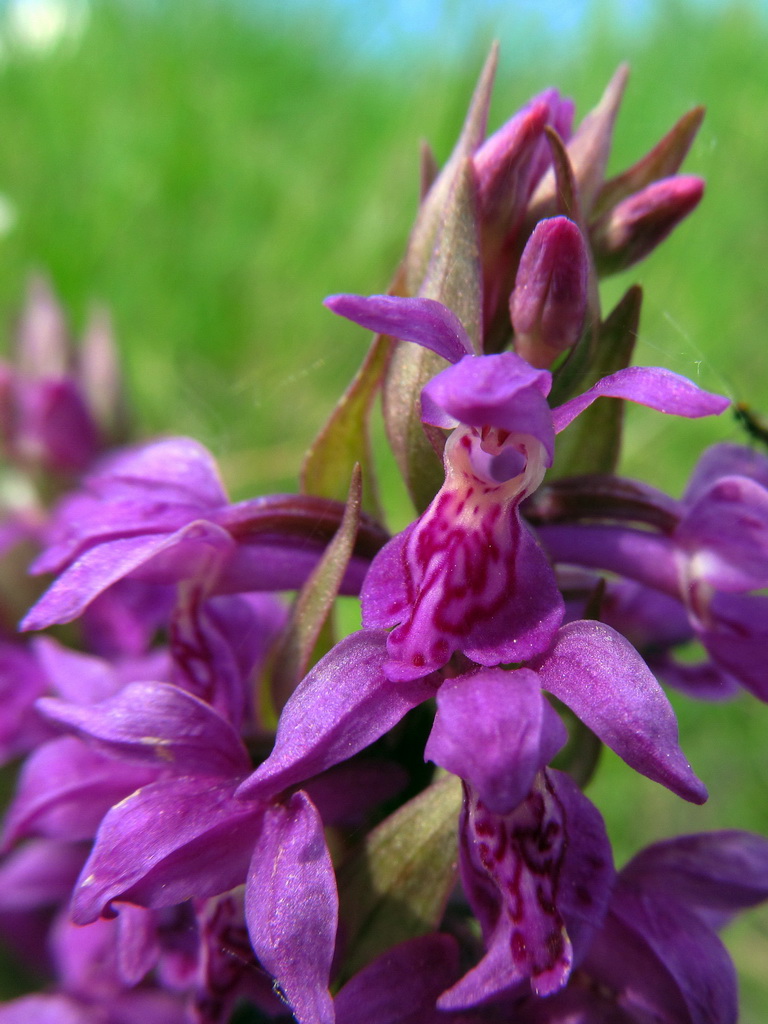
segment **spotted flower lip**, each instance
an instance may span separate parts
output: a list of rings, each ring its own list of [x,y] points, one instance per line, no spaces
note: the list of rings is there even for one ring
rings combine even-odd
[[[493,815],[471,787],[467,785],[460,829],[461,874],[467,896],[480,922],[487,951],[483,959],[437,1001],[441,1010],[460,1009],[480,1004],[528,980],[537,996],[548,996],[565,986],[575,963],[582,959],[592,935],[604,919],[614,875],[610,846],[601,817],[567,774],[545,769],[537,775],[526,798],[508,815]]]

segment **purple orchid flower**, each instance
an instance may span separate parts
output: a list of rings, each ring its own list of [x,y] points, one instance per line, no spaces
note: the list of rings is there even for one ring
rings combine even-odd
[[[707,794],[679,748],[677,726],[673,710],[644,661],[624,638],[600,622],[574,622],[560,629],[550,650],[526,669],[476,669],[444,681],[440,673],[395,685],[386,677],[387,635],[384,630],[363,630],[346,638],[328,653],[301,682],[282,712],[272,753],[239,788],[238,796],[266,800],[352,757],[390,730],[410,709],[437,695],[437,714],[425,755],[470,783],[495,813],[508,813],[527,795],[535,775],[562,745],[562,728],[540,692],[546,690],[570,707],[579,718],[634,769],[692,802],[704,802]]]
[[[539,486],[554,455],[554,436],[600,396],[625,398],[665,412],[691,417],[723,412],[728,399],[704,392],[687,379],[660,368],[627,368],[602,379],[590,390],[551,410],[546,400],[553,379],[547,370],[536,370],[515,353],[477,357],[457,316],[433,300],[340,295],[325,300],[330,309],[370,329],[425,346],[454,364],[427,383],[422,395],[423,422],[453,431],[445,447],[446,482],[422,517],[383,549],[373,562],[362,592],[364,626],[393,628],[387,643],[390,655],[386,670],[392,680],[412,679],[443,667],[457,650],[481,665],[519,662],[545,652],[562,620],[564,609],[552,567],[520,516],[519,504]]]
[[[47,679],[33,653],[18,643],[0,640],[0,700],[3,710],[0,720],[0,764],[26,753],[50,736],[50,730],[34,708],[35,701],[47,690]]]
[[[276,979],[302,1024],[332,1024],[332,1006],[328,988],[336,928],[337,900],[335,880],[319,815],[306,793],[298,792],[266,801],[236,799],[235,790],[251,769],[251,759],[232,725],[202,700],[172,684],[135,682],[96,706],[76,705],[46,697],[40,707],[49,718],[87,740],[86,752],[109,759],[116,775],[143,772],[146,776],[105,813],[73,897],[72,912],[75,923],[86,924],[113,912],[112,903],[126,901],[159,910],[191,899],[213,897],[244,884],[246,916],[251,940],[260,962]],[[79,744],[79,740],[67,736],[57,743]]]
[[[305,496],[274,495],[230,505],[211,454],[195,441],[175,437],[118,453],[107,460],[85,480],[84,489],[65,499],[54,514],[48,547],[32,566],[33,573],[56,572],[61,574],[24,619],[22,629],[40,629],[54,623],[71,621],[110,586],[127,577],[163,585],[190,579],[205,579],[211,594],[292,589],[304,582],[340,521],[343,508],[338,502]],[[366,519],[341,590],[345,593],[358,593],[370,559],[386,538],[382,529]]]
[[[637,635],[643,648],[665,652],[653,665],[673,684],[705,699],[730,696],[738,682],[762,700],[768,700],[768,682],[764,656],[768,599],[756,592],[768,587],[768,458],[737,445],[721,444],[709,449],[702,458],[681,501],[676,503],[653,488],[615,480],[607,488],[619,501],[611,510],[603,503],[573,517],[573,521],[546,525],[534,508],[540,538],[555,562],[611,573],[631,582],[631,590],[609,592],[605,618],[630,637]],[[693,669],[679,665],[668,651],[692,639],[699,639],[710,659]]]
[[[119,923],[115,920],[100,920],[84,929],[73,926],[66,918],[60,917],[52,929],[50,940],[58,983],[56,992],[43,995],[24,996],[0,1006],[0,1023],[5,1024],[19,1024],[23,1021],[33,1020],[48,1024],[187,1024],[189,1017],[185,1014],[184,1000],[177,995],[152,984],[134,987],[125,983],[119,969]]]
[[[619,873],[603,926],[595,936],[577,974],[566,989],[544,1001],[527,1000],[514,1008],[514,1019],[522,1024],[559,1024],[601,1021],[623,1024],[647,1024],[650,1020],[664,1024],[735,1024],[738,1016],[735,970],[727,952],[715,932],[737,912],[768,899],[768,840],[745,832],[728,831],[680,837],[655,844],[642,851]]]

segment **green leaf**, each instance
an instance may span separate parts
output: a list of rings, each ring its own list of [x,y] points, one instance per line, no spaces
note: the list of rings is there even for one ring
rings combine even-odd
[[[354,468],[345,511],[338,529],[319,562],[296,597],[290,618],[272,662],[272,694],[275,707],[279,712],[309,668],[312,655],[331,610],[353,551],[359,525],[361,505],[361,468],[357,464]]]
[[[439,926],[449,896],[456,882],[458,853],[457,825],[462,799],[461,783],[457,777],[446,774],[392,814],[368,834],[361,847],[339,870],[340,915],[349,952],[341,973],[345,980],[394,944],[428,933]]]
[[[437,432],[426,433],[421,420],[421,391],[429,380],[450,364],[436,353],[410,343],[400,343],[396,348],[386,374],[383,392],[384,417],[390,443],[415,506],[420,513],[427,507],[443,483],[444,475],[441,460],[443,437]],[[452,189],[447,198],[432,256],[420,286],[419,295],[442,302],[458,316],[478,353],[481,345],[482,294],[477,205],[477,187],[473,166],[468,158],[460,166]]]
[[[358,464],[362,467],[363,481],[363,509],[379,521],[384,521],[374,472],[369,429],[370,413],[390,356],[391,340],[383,336],[376,336],[361,366],[305,456],[301,474],[302,492],[340,500],[344,499],[353,465]]]
[[[421,204],[409,241],[404,264],[406,296],[419,295],[422,282],[435,252],[436,240],[444,220],[449,197],[456,187],[456,181],[462,175],[465,160],[472,155],[484,139],[491,96],[498,58],[498,45],[494,44],[483,68],[458,140],[451,155]]]

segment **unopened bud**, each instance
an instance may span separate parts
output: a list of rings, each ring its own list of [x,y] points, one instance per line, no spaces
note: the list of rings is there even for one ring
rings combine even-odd
[[[26,300],[17,329],[17,368],[24,375],[31,378],[58,377],[65,375],[70,369],[72,352],[63,312],[47,278],[41,275],[33,275],[28,282]]]
[[[593,224],[590,235],[598,273],[602,276],[622,270],[644,258],[673,230],[675,226],[695,208],[703,195],[704,183],[699,177],[678,175],[657,181],[623,201]]]
[[[113,443],[123,442],[128,436],[128,412],[122,382],[119,356],[110,317],[106,309],[100,307],[92,310],[80,347],[78,362],[78,376],[87,407],[103,435]]]
[[[481,220],[493,235],[504,237],[521,218],[529,197],[532,165],[549,113],[547,102],[534,100],[485,141],[473,156],[472,161],[477,177]]]
[[[559,354],[572,346],[578,340],[583,324],[587,300],[589,263],[585,242],[577,225],[566,217],[559,216],[539,222],[524,249],[517,272],[515,287],[510,298],[510,311],[516,352],[537,368],[547,368]]]

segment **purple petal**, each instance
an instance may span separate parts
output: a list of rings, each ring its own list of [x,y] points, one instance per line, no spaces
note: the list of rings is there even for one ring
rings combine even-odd
[[[378,295],[367,297],[346,294],[329,296],[324,303],[332,311],[374,332],[391,336],[399,340],[417,343],[454,363],[473,351],[471,342],[461,322],[453,312],[441,303],[431,299]]]
[[[176,600],[176,585],[160,586],[131,579],[126,579],[117,582],[96,598],[84,611],[81,622],[84,646],[98,656],[109,659],[135,659],[144,656],[158,632],[165,628]],[[168,667],[162,668],[158,665],[155,671],[143,674],[143,678],[169,680]],[[155,653],[150,657],[171,659],[167,652]]]
[[[226,1024],[237,1017],[236,1006],[245,1002],[259,1021],[285,1018],[286,1004],[279,998],[272,979],[258,962],[248,934],[244,908],[244,891],[239,889],[204,902],[195,901],[196,911],[192,925],[199,938],[194,952],[197,963],[190,957],[190,978],[181,981],[184,988],[193,987],[189,1021],[198,1024]],[[168,985],[165,971],[162,979]]]
[[[601,396],[627,399],[663,412],[693,418],[722,413],[730,403],[729,399],[702,390],[688,379],[663,368],[645,367],[629,367],[605,377],[587,391],[551,411],[556,433],[560,432],[585,409]]]
[[[118,925],[116,920],[99,919],[83,929],[72,923],[68,916],[62,915],[54,922],[49,939],[60,985],[64,990],[85,1000],[103,1004],[110,1002],[123,986],[117,967],[117,950],[116,945]]]
[[[75,923],[86,924],[104,913],[113,899],[155,908],[171,906],[191,898],[205,898],[243,884],[263,810],[260,806],[233,798],[233,783],[213,783],[210,776],[166,778],[137,790],[110,810],[99,829],[91,856],[84,867],[72,905],[72,916]]]
[[[704,180],[693,176],[673,175],[655,181],[619,202],[603,217],[591,226],[591,237],[596,264],[601,275],[624,269],[644,258],[663,241],[676,225],[696,207],[704,191]]]
[[[680,596],[680,570],[677,546],[670,537],[655,534],[650,531],[606,524],[555,524],[540,527],[537,533],[554,562],[593,568],[629,578],[678,600]]]
[[[336,1024],[359,1024],[364,1021],[368,1024],[440,1024],[447,1016],[435,1007],[437,997],[455,980],[458,967],[458,950],[456,940],[450,935],[430,934],[399,944],[380,956],[357,974],[340,990],[335,1000]]]
[[[163,495],[165,499],[194,505],[201,509],[211,509],[227,503],[227,497],[215,461],[209,451],[194,439],[183,437],[171,437],[124,450],[104,461],[98,471],[88,476],[86,483],[91,490],[100,491],[138,489]]]
[[[468,782],[489,810],[497,814],[508,814],[528,795],[536,774],[565,743],[567,736],[561,721],[542,696],[537,674],[525,668],[511,672],[500,669],[485,669],[474,674],[451,678],[442,684],[437,695],[437,714],[425,750],[425,757]]]
[[[103,461],[99,469],[84,480],[84,490],[65,498],[56,509],[48,548],[33,565],[32,572],[60,571],[66,563],[81,554],[87,546],[143,534],[172,532],[197,519],[206,518],[227,502],[215,464],[209,453],[196,442],[185,438],[174,438],[122,451]]]
[[[705,622],[693,621],[697,636],[718,668],[730,675],[762,701],[768,701],[768,663],[765,656],[768,649],[768,597],[760,595],[715,594],[705,613]]]
[[[621,877],[635,888],[651,893],[663,900],[678,900],[713,924],[721,927],[734,912],[759,904],[768,898],[768,839],[748,832],[732,830],[677,837],[653,844],[640,852],[622,870]]]
[[[405,789],[409,780],[409,773],[396,762],[362,755],[334,767],[308,781],[303,788],[319,812],[326,825],[334,825],[354,829],[362,827],[371,811],[379,805],[392,799]]]
[[[361,596],[362,614],[362,624],[367,629],[390,628],[400,622],[408,615],[412,596],[409,592],[409,577],[403,566],[409,538],[418,525],[415,521],[401,533],[392,538],[377,555],[372,563],[364,583]]]
[[[510,313],[515,337],[515,351],[533,365],[539,367],[548,367],[556,357],[577,341],[583,324],[587,302],[589,271],[589,259],[585,241],[577,225],[566,217],[561,216],[539,221],[525,246],[516,275],[515,286],[510,298]]]
[[[41,718],[35,707],[36,700],[48,689],[49,681],[43,666],[39,665],[39,659],[17,642],[10,643],[0,640],[0,704],[2,711],[0,718],[0,764],[34,748],[50,736],[51,730]]]
[[[108,755],[140,764],[168,767],[181,774],[202,774],[230,778],[246,775],[250,767],[250,760],[237,734],[230,724],[208,705],[193,695],[167,683],[131,683],[113,697],[93,706],[81,706],[50,698],[40,699],[38,706],[47,717],[73,731]]]
[[[601,606],[601,620],[622,634],[640,651],[646,653],[649,649],[656,653],[686,643],[694,637],[686,609],[680,600],[644,586],[632,580],[619,580],[608,583]],[[591,577],[588,587],[593,590],[597,580]]]
[[[50,680],[54,690],[67,700],[88,705],[108,698],[123,686],[123,682],[114,665],[102,658],[67,648],[49,636],[40,636],[33,641],[34,650],[39,661]]]
[[[285,623],[287,611],[272,595],[224,596],[205,601],[206,585],[194,583],[181,588],[170,622],[170,640],[173,663],[173,681],[211,706],[237,729],[252,716],[252,674]]]
[[[284,805],[271,806],[265,813],[263,827],[254,848],[246,891],[246,916],[253,947],[261,963],[275,978],[301,1024],[334,1024],[334,1009],[328,988],[337,927],[338,901],[335,878],[319,815],[304,793],[296,792]]]
[[[223,529],[211,523],[200,520],[189,524],[172,534],[159,534],[114,540],[89,549],[60,576],[25,617],[20,626],[22,630],[42,629],[55,623],[69,622],[78,616],[91,601],[113,583],[140,569],[144,569],[144,576],[160,583],[176,582],[180,579],[190,578],[209,570],[211,560],[223,562],[234,549],[234,542]]]
[[[92,838],[102,818],[111,806],[139,787],[157,778],[157,769],[123,764],[92,750],[75,737],[64,737],[44,744],[26,762],[21,774],[16,795],[6,818],[3,841],[6,846],[27,835],[42,835],[50,838],[76,841]]]
[[[760,589],[768,586],[768,489],[745,477],[727,476],[717,480],[689,507],[675,534],[675,539],[691,556],[690,574],[709,583],[719,590],[736,592]]]
[[[642,659],[628,641],[604,624],[594,621],[579,621],[564,626],[558,634],[552,647],[535,666],[544,688],[568,705],[581,720],[634,769],[667,787],[687,800],[701,804],[707,797],[706,789],[693,772],[679,747],[677,724],[672,708],[658,683]]]
[[[398,624],[387,640],[389,658],[384,669],[391,680],[410,680],[443,667],[457,650],[483,666],[522,661],[547,648],[562,619],[563,605],[550,564],[517,511],[520,483],[513,481],[492,489],[457,479],[458,473],[452,475],[418,523],[386,546],[372,564],[362,595],[364,623]]]
[[[764,488],[768,488],[768,456],[755,449],[731,443],[722,443],[711,446],[703,453],[697,464],[686,489],[683,501],[687,504],[692,504],[718,480],[725,476],[741,476],[753,480]]]
[[[18,436],[14,439],[21,451],[34,452],[45,467],[64,473],[75,473],[84,471],[97,453],[100,440],[96,426],[82,396],[79,385],[70,379],[62,378],[22,382],[18,393],[22,401],[21,422]]]
[[[46,839],[31,840],[4,858],[0,867],[0,913],[47,907],[57,907],[68,899],[84,862],[85,849],[78,844]]]
[[[574,953],[574,963],[577,967],[589,948],[593,937],[602,925],[608,910],[611,893],[616,878],[611,847],[602,817],[597,809],[583,794],[576,783],[568,774],[548,769],[545,773],[554,794],[560,804],[568,840],[565,859],[557,893],[557,905],[565,923]]]
[[[347,759],[386,733],[412,708],[435,695],[435,684],[427,679],[419,679],[408,685],[394,684],[384,676],[383,667],[386,656],[386,632],[377,630],[363,630],[342,640],[315,666],[299,685],[283,709],[280,719],[274,748],[270,756],[239,788],[238,795],[266,799]]]
[[[482,961],[439,999],[441,1009],[459,1009],[482,1003],[528,978],[536,995],[547,996],[565,986],[571,971],[574,941],[579,954],[604,918],[614,876],[610,848],[601,817],[569,777],[559,772],[543,771],[525,801],[509,815],[493,815],[468,788],[460,828],[462,877],[467,897],[480,921],[487,950]]]
[[[118,968],[123,982],[132,986],[138,984],[151,970],[157,966],[161,951],[160,946],[160,923],[158,912],[128,903],[116,905],[119,912],[116,922],[118,929]]]
[[[31,563],[30,571],[34,575],[60,572],[70,563],[95,545],[156,534],[168,534],[199,518],[201,511],[196,505],[169,504],[154,497],[147,499],[142,496],[140,500],[101,495],[76,493],[65,498],[56,509],[52,525],[48,532],[46,549]]]
[[[659,656],[646,654],[649,666],[657,677],[666,684],[694,699],[717,702],[730,700],[740,692],[739,682],[732,676],[722,671],[710,660],[692,664],[675,660],[672,656]]]
[[[545,94],[533,99],[484,142],[471,157],[478,179],[482,219],[491,231],[509,235],[518,225],[531,191],[537,171],[539,144],[543,137],[543,128],[550,116],[550,97]]]
[[[29,1024],[33,1021],[37,1024],[104,1024],[104,1016],[98,1007],[86,1005],[65,995],[29,995],[0,1005],[0,1024]]]
[[[424,389],[423,411],[437,408],[448,415],[426,420],[438,426],[448,426],[460,423],[477,427],[491,426],[516,433],[531,434],[539,438],[551,454],[554,441],[550,409],[545,400],[551,387],[551,375],[548,371],[535,369],[515,353],[508,352],[480,357],[466,357],[433,378]]]
[[[620,875],[605,928],[594,943],[583,966],[585,971],[604,985],[618,993],[622,1004],[654,1019],[717,1024],[736,1024],[738,1015],[735,971],[729,955],[715,933],[681,903],[673,899],[658,899],[625,883]]]

